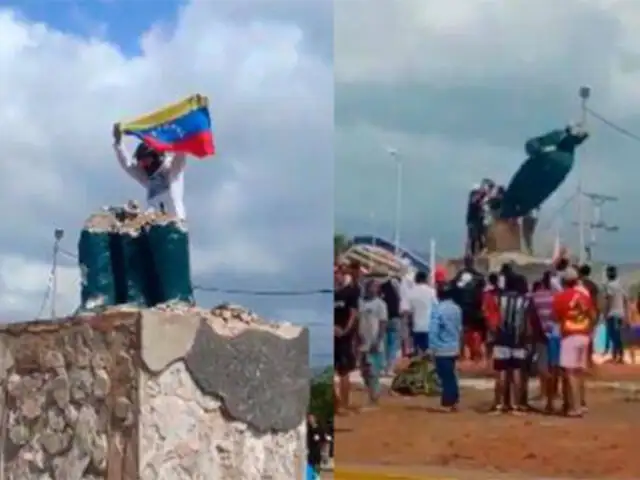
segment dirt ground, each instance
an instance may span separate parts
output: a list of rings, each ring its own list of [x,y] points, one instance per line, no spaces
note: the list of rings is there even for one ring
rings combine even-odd
[[[589,413],[583,419],[570,419],[533,413],[517,417],[512,415],[492,416],[486,413],[490,403],[490,391],[467,390],[462,393],[461,411],[455,414],[444,414],[433,411],[439,399],[422,397],[410,399],[386,396],[377,410],[360,412],[335,419],[335,462],[337,467],[353,465],[393,465],[399,468],[424,466],[450,468],[481,472],[472,478],[481,478],[485,475],[509,473],[508,478],[524,475],[586,479],[593,478],[638,479],[640,474],[640,395],[610,390],[593,390],[589,392]],[[354,406],[363,405],[365,398],[362,391],[356,391],[354,398]]]
[[[640,382],[640,364],[634,365],[624,365],[609,363],[594,366],[590,371],[590,377],[595,380],[611,382]],[[469,378],[480,377],[491,377],[493,373],[491,369],[481,364],[468,361],[463,361],[458,365],[459,371],[461,376]]]

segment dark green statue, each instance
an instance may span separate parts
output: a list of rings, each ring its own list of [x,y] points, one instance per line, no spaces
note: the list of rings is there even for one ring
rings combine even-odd
[[[588,133],[579,126],[570,125],[563,129],[554,130],[541,136],[526,141],[525,148],[528,158],[512,178],[504,194],[501,204],[500,218],[512,218],[521,217],[538,208],[557,190],[571,171],[575,161],[575,149],[589,137]]]

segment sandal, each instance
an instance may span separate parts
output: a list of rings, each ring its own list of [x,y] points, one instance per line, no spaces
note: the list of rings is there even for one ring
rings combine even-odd
[[[573,411],[569,411],[566,413],[566,417],[569,418],[582,418],[583,414],[579,410],[575,410]]]
[[[507,409],[505,405],[499,404],[492,406],[488,413],[491,415],[501,415],[507,413]]]
[[[528,412],[527,408],[522,406],[515,406],[511,411],[512,414],[516,416],[519,416],[526,415]]]

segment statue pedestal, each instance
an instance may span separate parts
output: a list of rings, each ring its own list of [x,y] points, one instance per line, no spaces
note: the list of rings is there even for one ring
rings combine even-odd
[[[521,252],[521,230],[519,222],[515,220],[494,219],[487,231],[487,253],[517,252]]]

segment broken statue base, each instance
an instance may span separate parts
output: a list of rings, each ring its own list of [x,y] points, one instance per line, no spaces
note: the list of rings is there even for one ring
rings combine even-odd
[[[0,370],[3,390],[2,419],[1,477],[8,479],[37,479],[78,480],[83,479],[136,480],[211,479],[283,480],[302,479],[306,460],[305,415],[309,399],[308,330],[294,326],[266,324],[240,308],[223,306],[209,312],[193,308],[153,309],[114,309],[99,315],[81,316],[54,323],[43,322],[6,325],[0,329]]]

